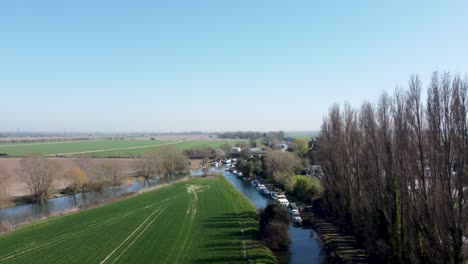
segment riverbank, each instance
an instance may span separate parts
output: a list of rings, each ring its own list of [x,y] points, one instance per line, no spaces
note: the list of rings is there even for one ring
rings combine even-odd
[[[72,213],[94,208],[105,205],[113,203],[120,201],[124,199],[130,198],[145,192],[154,190],[180,182],[187,181],[193,178],[190,176],[186,176],[184,177],[178,178],[172,181],[158,184],[150,185],[145,188],[139,189],[135,191],[126,192],[110,197],[100,200],[93,201],[76,206],[54,212],[49,213],[38,217],[23,215],[17,215],[9,219],[7,217],[1,219],[0,224],[0,234],[10,232],[22,227],[31,223],[36,222],[44,221],[51,218],[63,216]],[[42,208],[45,204],[38,203],[36,204],[28,204],[32,206],[37,205]],[[75,195],[70,195],[69,198],[76,198],[75,196],[79,195],[83,195],[82,193]],[[0,217],[1,215],[4,210],[0,210]],[[9,209],[16,209],[13,207]]]

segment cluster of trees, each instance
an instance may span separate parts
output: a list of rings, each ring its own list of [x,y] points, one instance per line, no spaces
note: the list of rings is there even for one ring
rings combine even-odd
[[[184,151],[187,156],[191,159],[220,159],[226,156],[225,150],[221,149],[222,148],[216,149],[209,146],[197,146],[192,148],[191,148]],[[228,155],[231,149],[229,145],[228,153]]]
[[[250,140],[250,144],[254,147],[257,145],[256,140],[262,140],[265,145],[272,147],[277,147],[275,146],[281,142],[281,141],[285,139],[285,134],[283,131],[271,132],[264,133],[262,132],[254,132],[250,131],[246,132],[238,131],[236,132],[227,132],[218,134],[219,139],[220,138],[239,139],[246,139]]]
[[[287,248],[290,242],[290,239],[288,231],[288,227],[290,222],[290,218],[287,209],[283,206],[279,204],[274,203],[269,205],[263,209],[259,209],[259,239],[264,245],[273,250],[283,250]]]
[[[468,195],[468,132],[467,115],[468,107],[467,96],[468,82],[455,75],[434,73],[428,89],[425,103],[422,99],[422,85],[418,76],[412,76],[409,81],[409,89],[405,91],[397,90],[392,97],[384,92],[376,105],[366,102],[358,110],[346,105],[342,110],[335,104],[323,122],[319,148],[320,157],[326,172],[325,182],[326,188],[323,209],[329,214],[345,221],[363,240],[364,245],[386,261],[420,263],[463,263],[462,248],[468,232],[468,213],[466,207],[466,199]]]
[[[285,190],[289,193],[294,194],[297,199],[304,202],[311,202],[321,191],[321,186],[319,181],[317,178],[304,175],[295,175],[286,179],[286,183],[284,184]]]
[[[236,168],[240,171],[242,172],[245,177],[250,178],[254,176],[257,176],[265,178],[266,176],[265,172],[266,170],[265,157],[254,156],[254,157],[248,159],[244,158],[239,159],[238,163],[236,164]]]
[[[163,178],[166,177],[170,177],[185,174],[188,172],[190,163],[187,157],[181,149],[173,146],[165,146],[156,151],[144,155],[140,162],[138,163],[136,168],[140,175],[144,177],[147,182],[150,179],[158,176]]]
[[[235,139],[259,139],[264,137],[265,133],[259,132],[248,131],[246,132],[239,131],[235,132],[226,132],[218,134],[219,139],[220,138]]]
[[[65,178],[68,182],[67,187],[68,191],[75,194],[76,193],[90,191],[97,191],[101,190],[105,187],[120,185],[122,180],[122,168],[117,162],[111,161],[105,161],[101,163],[94,164],[90,158],[84,157],[75,160],[75,166],[65,171],[64,174]]]
[[[265,163],[267,175],[269,177],[279,184],[284,185],[289,177],[290,177],[301,171],[303,167],[301,161],[298,156],[293,153],[285,151],[276,150],[272,150],[267,153],[265,159]]]
[[[106,186],[115,186],[120,184],[121,176],[121,169],[118,164],[112,161],[108,161],[97,164],[93,164],[90,158],[83,157],[75,160],[76,165],[68,170],[64,171],[62,166],[55,160],[38,155],[33,155],[26,158],[21,159],[18,173],[23,181],[27,186],[30,192],[32,201],[40,201],[48,199],[54,191],[56,187],[53,183],[61,177],[65,177],[67,184],[67,188],[69,192],[74,193],[95,190],[99,190]]]
[[[79,192],[98,191],[106,187],[120,185],[122,180],[122,169],[116,161],[106,161],[98,163],[93,162],[93,159],[86,157],[81,157],[75,160],[75,166],[64,171],[57,161],[38,155],[33,155],[20,160],[19,174],[28,187],[30,191],[32,201],[41,201],[49,198],[55,189],[54,182],[61,177],[66,179],[66,187],[69,192],[74,194]],[[169,177],[188,173],[189,167],[189,160],[182,150],[173,146],[167,146],[146,155],[136,163],[136,169],[139,176],[143,176],[145,180],[156,177]],[[1,190],[4,180],[3,173],[0,172],[0,194],[5,193]]]
[[[309,142],[307,139],[303,138],[294,138],[289,146],[289,147],[293,153],[294,152],[297,156],[301,157],[301,158],[306,156],[306,155],[309,151]]]

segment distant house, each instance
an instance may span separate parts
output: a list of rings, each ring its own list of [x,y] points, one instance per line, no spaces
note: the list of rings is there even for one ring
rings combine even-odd
[[[325,176],[325,174],[322,166],[320,165],[310,165],[306,170],[306,174],[308,175],[315,176],[321,179]]]
[[[277,145],[278,149],[283,150],[281,151],[285,151],[288,150],[289,146],[289,145],[285,143],[282,143]]]
[[[243,150],[239,147],[232,147],[231,150],[232,155],[233,154],[237,154],[241,152]]]
[[[260,148],[256,147],[254,148],[250,148],[248,151],[248,153],[251,157],[256,156],[261,156],[266,154],[266,151],[265,151]]]

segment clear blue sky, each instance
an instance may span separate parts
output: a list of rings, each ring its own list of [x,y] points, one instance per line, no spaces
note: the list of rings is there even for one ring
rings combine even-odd
[[[426,83],[432,70],[466,73],[468,68],[468,2],[390,1],[262,1],[258,0],[212,1],[26,1],[0,1],[0,131],[100,131],[105,132],[152,131],[299,130],[317,130],[331,103],[348,101],[357,106],[364,100],[375,100],[383,90],[392,92],[397,85],[404,87],[410,74],[419,72]]]

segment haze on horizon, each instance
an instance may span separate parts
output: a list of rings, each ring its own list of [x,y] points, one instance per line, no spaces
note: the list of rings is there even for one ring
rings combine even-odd
[[[0,3],[0,94],[1,98],[0,131],[90,131],[113,132],[148,131],[160,132],[177,131],[279,130],[292,131],[318,130],[330,104],[347,102],[357,106],[364,100],[375,101],[383,90],[392,93],[396,86],[405,86],[411,73],[420,74],[425,88],[433,70],[465,74],[468,68],[467,1],[431,3],[424,1],[381,3],[366,0],[353,3],[298,1],[185,1],[106,1],[5,1]]]

